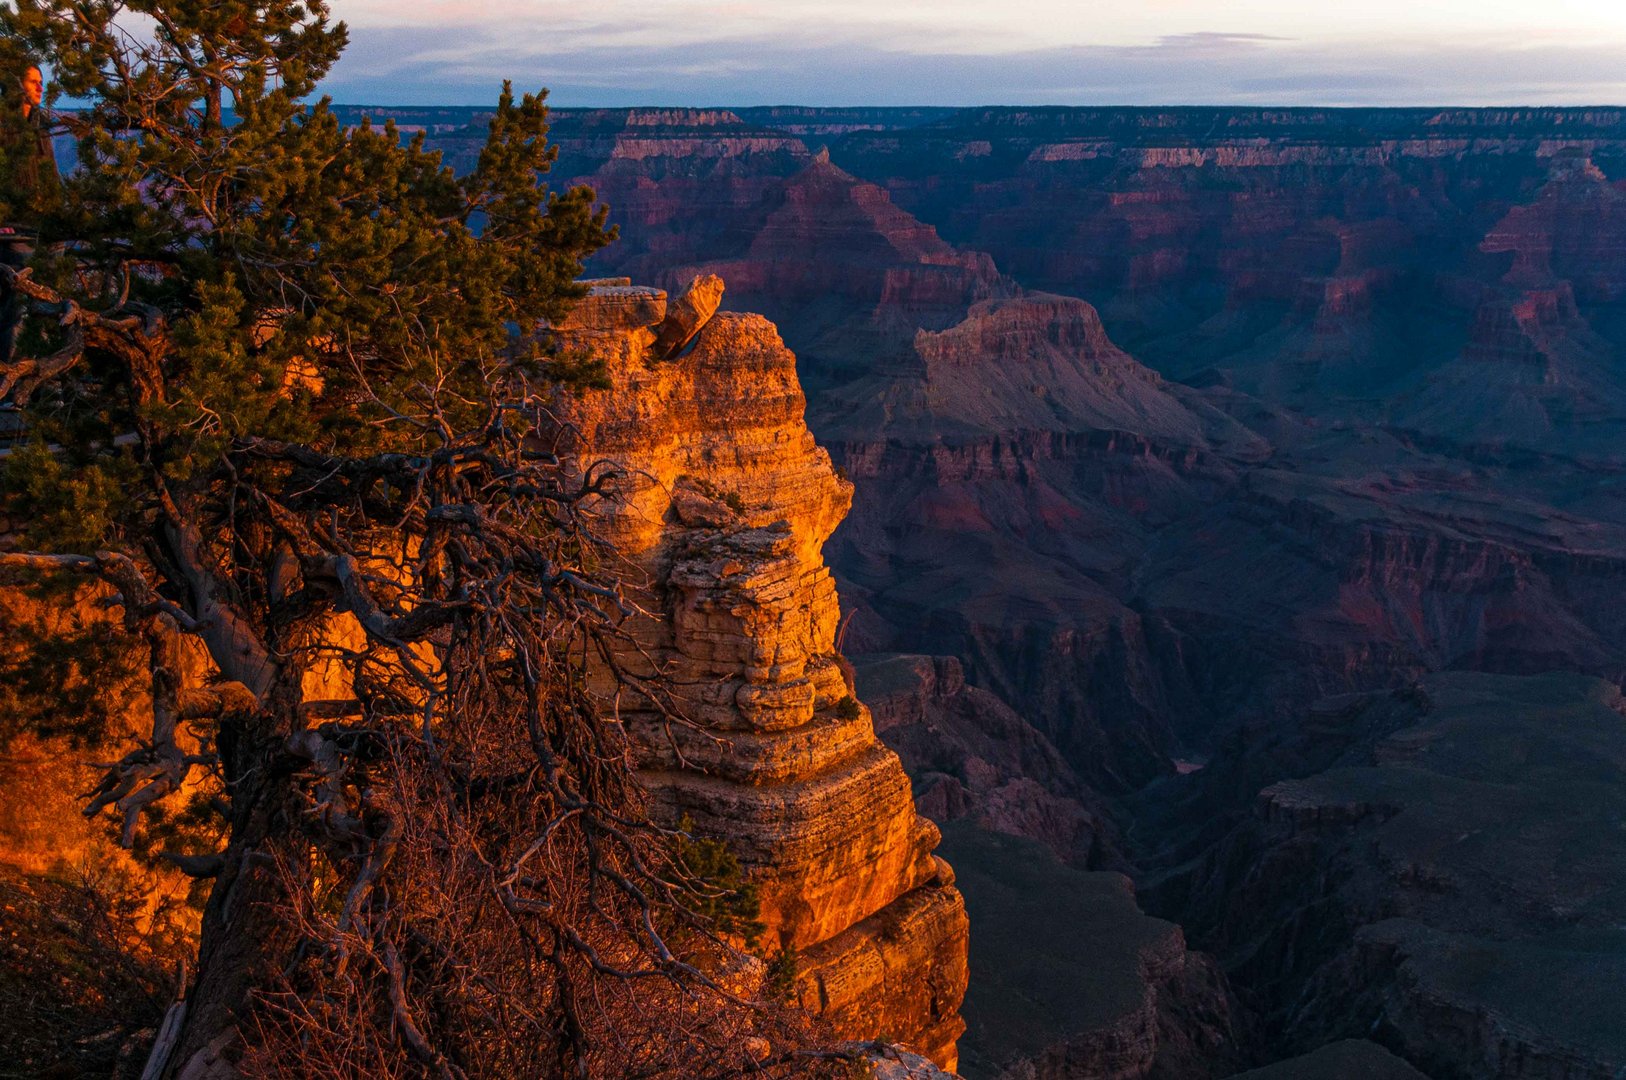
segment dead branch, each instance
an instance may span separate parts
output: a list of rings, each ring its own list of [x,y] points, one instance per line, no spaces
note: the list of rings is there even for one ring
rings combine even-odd
[[[188,753],[176,742],[177,724],[182,717],[180,677],[180,632],[167,612],[140,619],[139,627],[148,644],[151,675],[153,721],[150,740],[118,761],[101,766],[108,770],[97,787],[87,794],[89,799],[83,813],[91,818],[110,805],[123,815],[121,845],[132,847],[141,811],[164,797],[181,790],[194,767],[212,765],[216,759],[214,753]],[[206,715],[209,704],[215,706],[216,716],[223,705],[252,710],[258,702],[244,687],[235,684],[212,691],[197,691],[188,697],[196,716]]]

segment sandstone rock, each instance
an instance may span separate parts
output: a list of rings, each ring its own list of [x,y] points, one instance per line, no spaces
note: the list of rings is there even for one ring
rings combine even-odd
[[[952,1069],[965,979],[966,915],[945,865],[932,856],[938,830],[916,814],[898,757],[876,739],[868,710],[853,700],[833,644],[839,615],[833,581],[822,560],[822,546],[850,505],[851,491],[806,429],[794,358],[760,317],[721,313],[708,320],[723,286],[711,278],[677,301],[659,341],[638,330],[579,338],[607,360],[616,389],[587,392],[562,406],[556,445],[567,462],[611,461],[622,470],[619,490],[591,509],[621,554],[647,571],[643,605],[657,615],[639,630],[652,657],[680,688],[681,704],[699,730],[688,730],[634,704],[622,713],[642,744],[643,776],[663,813],[728,842],[759,887],[766,950],[794,949],[801,959],[795,992],[802,1003],[846,1038],[892,1037]],[[650,362],[675,347],[670,362]]]
[[[724,288],[723,280],[715,275],[696,276],[668,310],[664,320],[658,325],[656,340],[652,348],[652,355],[661,360],[671,360],[690,344],[719,308]]]
[[[683,477],[674,486],[671,498],[673,512],[680,524],[691,527],[725,528],[736,522],[742,511],[737,511],[730,507],[725,499],[720,499],[708,492],[697,489],[692,482],[686,483]]]
[[[663,290],[632,285],[628,278],[586,280],[588,291],[556,328],[563,331],[625,331],[660,324],[667,316],[667,296]]]
[[[881,1015],[905,1034],[895,1036],[938,1064],[958,1061],[957,1042],[965,1026],[958,1012],[967,982],[964,902],[946,874],[931,887],[916,890],[839,935],[813,947],[802,955],[798,994],[802,1007],[829,1020],[841,1032],[871,1028]]]
[[[941,1070],[927,1058],[888,1046],[877,1048],[862,1047],[869,1070],[868,1076],[875,1080],[959,1080],[954,1074]]]

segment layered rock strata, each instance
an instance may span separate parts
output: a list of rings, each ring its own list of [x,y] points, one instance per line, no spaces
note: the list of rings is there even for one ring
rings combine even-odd
[[[614,282],[598,286],[561,330],[571,344],[605,360],[615,389],[588,392],[561,406],[561,456],[584,470],[609,464],[620,475],[615,494],[595,506],[602,535],[648,577],[641,597],[651,613],[638,629],[649,657],[676,685],[689,726],[634,707],[625,718],[643,746],[643,776],[665,814],[689,820],[700,834],[726,839],[759,888],[766,949],[793,952],[799,962],[795,991],[803,1006],[848,1038],[888,1035],[952,1069],[966,975],[967,916],[947,865],[933,855],[938,830],[914,811],[909,782],[895,754],[876,739],[868,710],[855,699],[834,642],[840,610],[821,547],[849,508],[852,490],[808,432],[794,361],[772,324],[757,316],[721,313],[699,328],[670,326],[663,294]],[[698,306],[687,297],[669,306],[690,321]],[[687,350],[663,360],[674,337],[692,338]],[[721,283],[700,279],[692,291],[709,297]]]

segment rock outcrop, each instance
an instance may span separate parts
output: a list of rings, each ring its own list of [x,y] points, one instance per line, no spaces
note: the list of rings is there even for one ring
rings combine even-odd
[[[718,310],[724,291],[724,282],[714,274],[703,277],[696,277],[659,322],[656,340],[650,349],[656,360],[673,360],[691,344],[700,331]]]
[[[1575,149],[1552,158],[1549,178],[1530,202],[1513,206],[1486,234],[1477,249],[1483,260],[1472,320],[1461,355],[1433,375],[1418,403],[1398,415],[1397,423],[1473,445],[1510,445],[1595,458],[1620,456],[1610,451],[1626,432],[1626,382],[1618,373],[1614,311],[1626,294],[1626,192]]]
[[[1266,442],[1183,386],[1170,383],[1132,359],[1110,340],[1094,307],[1077,298],[1034,293],[970,302],[948,328],[934,332],[915,322],[907,359],[859,377],[824,397],[815,416],[833,436],[846,440],[887,438],[921,442],[1015,432],[1090,430],[1133,433],[1175,448],[1225,447],[1244,457],[1268,455]]]
[[[860,1051],[864,1056],[864,1062],[868,1069],[871,1080],[959,1080],[954,1074],[944,1072],[927,1058],[886,1045],[866,1044]]]
[[[695,305],[679,298],[657,322],[648,320],[665,298],[649,290],[649,306],[628,304],[618,284],[584,300],[565,332],[571,344],[606,360],[616,389],[588,392],[560,406],[559,450],[582,469],[606,462],[621,474],[616,493],[595,507],[604,536],[649,578],[643,597],[652,614],[641,629],[650,658],[676,683],[691,728],[634,707],[626,716],[644,748],[643,777],[665,813],[729,844],[758,885],[766,947],[797,957],[796,993],[803,1005],[847,1038],[889,1036],[952,1068],[965,980],[966,916],[947,864],[933,855],[938,829],[916,813],[899,758],[876,739],[869,712],[854,696],[834,644],[839,608],[821,547],[849,508],[851,491],[806,427],[794,359],[771,324],[760,317],[725,313],[692,327]],[[664,360],[675,334],[694,338],[688,351]]]

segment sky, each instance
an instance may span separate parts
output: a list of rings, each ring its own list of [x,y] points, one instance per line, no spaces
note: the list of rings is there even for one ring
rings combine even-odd
[[[351,26],[351,48],[323,86],[338,102],[362,104],[488,104],[506,76],[521,90],[548,87],[555,106],[812,104],[817,105],[1152,104],[1407,105],[1626,104],[1626,0],[990,0],[574,0],[330,0],[334,15]]]

